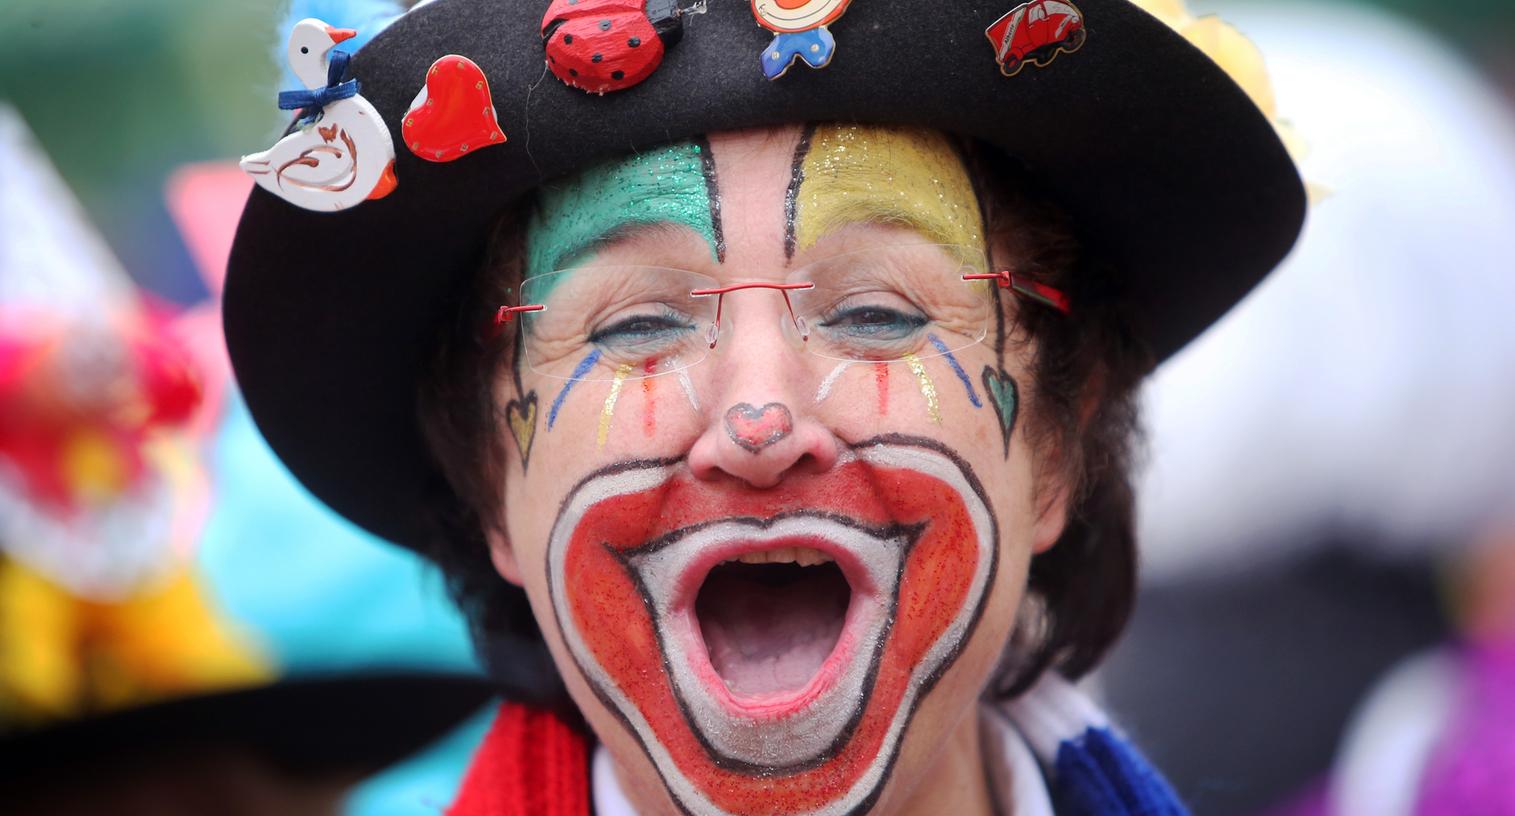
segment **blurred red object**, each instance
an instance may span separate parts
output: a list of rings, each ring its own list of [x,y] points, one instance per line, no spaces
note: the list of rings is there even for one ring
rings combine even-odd
[[[168,321],[146,314],[137,319],[104,320],[99,324],[80,325],[69,320],[0,322],[0,455],[16,468],[27,493],[37,503],[62,514],[77,511],[88,499],[112,497],[135,485],[145,472],[143,446],[153,432],[183,425],[194,416],[202,401],[201,381],[191,358],[170,333]]]

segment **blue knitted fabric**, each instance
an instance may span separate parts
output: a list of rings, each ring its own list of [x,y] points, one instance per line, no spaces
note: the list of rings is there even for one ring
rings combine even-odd
[[[1187,816],[1188,812],[1164,778],[1133,747],[1106,728],[1090,727],[1077,738],[1062,741],[1057,751],[1051,793],[1057,816]]]

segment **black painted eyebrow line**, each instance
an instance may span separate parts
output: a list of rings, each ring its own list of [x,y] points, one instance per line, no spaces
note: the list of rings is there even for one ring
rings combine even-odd
[[[722,202],[719,188],[717,168],[711,147],[707,138],[702,136],[694,140],[701,156],[701,168],[706,187],[707,199],[709,203],[712,228],[712,236],[714,238],[717,263],[725,264],[726,246],[722,218]]]
[[[787,260],[792,260],[797,248],[796,223],[799,190],[804,180],[804,163],[809,153],[816,128],[815,123],[807,123],[795,151],[791,165],[791,176],[785,197],[785,255]]]

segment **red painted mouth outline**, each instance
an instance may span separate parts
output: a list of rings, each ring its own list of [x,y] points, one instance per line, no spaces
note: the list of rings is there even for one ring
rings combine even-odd
[[[564,500],[548,546],[546,568],[551,604],[570,655],[596,697],[621,720],[652,762],[681,810],[692,813],[804,813],[830,816],[861,813],[877,801],[915,711],[970,640],[987,603],[998,564],[998,529],[984,489],[966,461],[934,440],[886,434],[852,446],[850,475],[866,474],[866,482],[823,475],[785,491],[761,491],[730,495],[698,489],[667,504],[668,489],[692,490],[689,479],[676,479],[680,459],[627,462],[607,467],[583,479]],[[910,601],[900,619],[916,622],[878,647],[888,650],[890,684],[862,702],[865,727],[821,768],[796,774],[750,773],[719,768],[694,740],[698,730],[678,709],[672,695],[667,652],[655,641],[650,612],[611,550],[628,549],[702,520],[768,515],[819,506],[856,506],[859,520],[879,520],[881,512],[903,522],[925,518],[937,528],[907,564],[901,562],[900,602]],[[603,647],[633,637],[640,645],[600,652],[587,647],[586,634]],[[565,568],[565,554],[572,540],[579,540],[579,555]],[[586,620],[590,629],[580,631],[576,620]]]

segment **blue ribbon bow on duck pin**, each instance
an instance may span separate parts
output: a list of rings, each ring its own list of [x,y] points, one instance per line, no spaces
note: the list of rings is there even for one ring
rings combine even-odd
[[[279,108],[305,111],[284,137],[268,150],[243,157],[239,165],[260,187],[296,206],[316,211],[340,211],[389,194],[398,185],[393,170],[395,155],[392,137],[379,112],[359,92],[358,80],[343,81],[351,55],[335,49],[335,45],[356,35],[351,29],[338,29],[312,17],[294,24],[287,51],[291,69],[306,89],[279,93]]]
[[[805,0],[801,2],[774,0],[751,0],[752,11],[758,23],[777,34],[760,58],[765,76],[771,80],[781,77],[796,60],[802,60],[812,68],[823,68],[832,60],[836,46],[835,39],[826,26],[841,16],[851,0]]]
[[[360,84],[356,79],[341,81],[351,60],[351,54],[335,49],[330,52],[325,86],[313,89],[302,89],[282,91],[278,94],[277,103],[280,110],[303,110],[304,114],[300,119],[301,124],[316,120],[327,104],[356,96],[360,90]],[[338,35],[344,40],[356,35],[351,29],[334,29],[333,40],[339,42]]]

